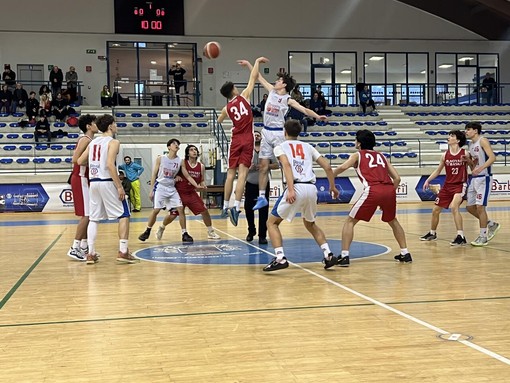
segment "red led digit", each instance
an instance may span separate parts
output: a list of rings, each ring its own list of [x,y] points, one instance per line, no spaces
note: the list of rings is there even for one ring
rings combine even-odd
[[[146,20],[142,20],[141,23],[141,28],[144,29],[149,29],[149,22]]]

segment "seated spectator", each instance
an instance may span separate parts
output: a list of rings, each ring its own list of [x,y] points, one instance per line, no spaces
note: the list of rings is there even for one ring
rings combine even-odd
[[[299,85],[296,84],[295,88],[291,91],[291,98],[298,102],[299,104],[303,105],[304,99],[303,95],[299,88]]]
[[[12,101],[11,108],[12,113],[15,113],[17,109],[21,109],[25,108],[27,100],[28,100],[28,95],[26,91],[23,87],[21,83],[17,83],[16,88],[13,93],[13,97]]]
[[[366,112],[367,106],[371,106],[374,113],[376,110],[376,108],[374,100],[372,98],[370,90],[368,85],[365,85],[363,89],[359,94],[360,105],[361,105],[364,114],[366,114]]]
[[[0,91],[0,112],[10,113],[11,110],[12,94],[9,90],[7,85],[3,85]]]
[[[258,106],[261,111],[262,115],[263,114],[265,107],[266,102],[268,97],[268,94],[263,94],[263,98]]]
[[[51,103],[52,99],[52,94],[48,86],[47,85],[43,85],[40,87],[39,94],[39,100],[40,100],[42,95],[45,94]]]
[[[118,93],[119,92],[114,92],[112,96],[112,102],[113,106],[119,106],[117,105],[124,106],[129,106],[130,104],[129,96],[128,98],[121,97],[123,96]]]
[[[124,172],[123,170],[119,170],[119,179],[120,179],[125,192],[126,196],[129,196],[132,188],[131,183],[127,177],[126,177]]]
[[[303,128],[303,132],[306,133],[309,125],[309,120],[307,116],[303,113],[298,110],[291,107],[290,106],[286,119],[293,119],[298,120],[301,124]],[[310,126],[314,126],[314,120],[310,118],[311,122]]]
[[[39,107],[40,103],[39,102],[36,98],[36,94],[33,90],[30,94],[26,104],[26,113],[28,118],[30,122],[34,121],[35,123],[35,119],[39,114]]]
[[[42,94],[40,97],[39,108],[40,106],[40,111],[44,111],[45,112],[45,116],[50,116],[51,114],[51,101],[47,94]]]
[[[40,114],[39,120],[36,125],[34,134],[35,140],[35,142],[39,142],[39,138],[44,137],[46,137],[48,142],[51,142],[51,133],[50,124],[45,114],[42,110]]]
[[[67,101],[62,98],[62,94],[60,93],[61,92],[57,93],[56,98],[51,102],[52,112],[52,113],[58,121],[64,121],[68,113],[67,112]]]
[[[109,85],[104,85],[100,95],[101,101],[101,107],[104,108],[111,108],[113,104],[112,101],[112,94],[108,86]]]
[[[319,94],[316,90],[313,94],[312,98],[310,101],[310,105],[309,109],[313,110],[315,112],[320,115],[324,114],[323,102],[320,98]]]

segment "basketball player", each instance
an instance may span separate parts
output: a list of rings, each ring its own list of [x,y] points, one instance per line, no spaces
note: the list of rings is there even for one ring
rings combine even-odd
[[[201,214],[205,225],[208,231],[208,239],[221,239],[212,226],[211,216],[202,199],[197,193],[196,189],[189,181],[185,179],[183,174],[180,171],[177,176],[175,185],[182,202],[183,208],[188,207],[194,215]],[[195,145],[188,145],[185,150],[185,158],[181,167],[186,169],[188,173],[200,187],[205,188],[205,166],[198,161],[199,151]],[[177,215],[170,211],[163,221],[156,234],[156,239],[161,240],[162,236],[167,225],[171,223]],[[184,214],[179,216],[181,227],[186,233],[186,219]]]
[[[89,251],[86,262],[92,264],[98,262],[98,258],[95,245],[99,221],[106,219],[110,220],[119,219],[118,235],[119,239],[119,249],[117,259],[118,263],[135,263],[139,261],[129,253],[128,245],[130,212],[124,189],[117,172],[116,161],[120,146],[120,142],[114,138],[117,132],[117,126],[113,116],[105,114],[97,119],[96,123],[98,128],[103,134],[92,141],[77,161],[79,165],[85,165],[88,160],[90,185],[90,220],[87,231],[88,237]]]
[[[364,187],[362,194],[352,208],[344,224],[342,232],[342,248],[341,255],[338,259],[338,265],[348,267],[350,262],[349,257],[349,251],[354,235],[354,226],[361,220],[369,222],[379,206],[382,211],[382,220],[389,224],[400,247],[400,254],[394,257],[398,261],[407,263],[412,262],[412,257],[408,250],[404,231],[396,217],[396,191],[400,183],[400,177],[395,169],[386,159],[382,153],[373,150],[376,143],[375,136],[370,130],[359,130],[356,134],[356,147],[359,151],[354,153],[341,165],[334,170],[335,177],[351,167],[355,169]]]
[[[438,227],[440,214],[444,208],[451,209],[457,231],[456,238],[449,244],[452,246],[457,246],[466,244],[463,228],[463,221],[460,212],[460,206],[466,193],[467,185],[467,168],[465,160],[467,151],[461,147],[466,144],[466,137],[463,131],[457,130],[453,130],[449,132],[448,143],[448,149],[442,156],[438,167],[426,180],[423,186],[423,190],[427,190],[431,181],[437,177],[444,168],[446,175],[444,184],[437,195],[432,213],[431,224],[431,228],[429,232],[419,238],[423,241],[432,241],[437,239],[436,229]]]
[[[337,265],[337,259],[331,252],[323,231],[315,222],[317,207],[317,189],[315,185],[316,177],[313,171],[313,163],[315,162],[323,168],[329,181],[329,190],[335,200],[339,194],[335,186],[333,172],[329,163],[317,150],[310,145],[297,139],[302,128],[299,121],[290,119],[284,123],[286,141],[275,147],[274,153],[280,162],[283,170],[284,177],[287,183],[287,188],[278,200],[273,208],[267,224],[269,234],[275,253],[275,258],[262,269],[268,272],[287,268],[289,265],[282,246],[282,236],[278,226],[284,219],[291,222],[297,213],[301,213],[305,227],[312,235],[322,250],[324,255],[323,261],[325,270]]]
[[[83,134],[77,140],[72,158],[73,168],[70,179],[71,188],[73,193],[73,199],[75,215],[80,217],[79,222],[76,228],[75,238],[71,247],[67,253],[68,256],[75,260],[82,261],[86,261],[86,257],[88,253],[87,229],[89,221],[89,177],[87,165],[82,166],[78,165],[77,161],[81,155],[86,149],[98,131],[96,123],[96,116],[88,114],[80,116],[78,125]]]
[[[476,122],[468,122],[465,127],[466,136],[470,141],[468,147],[469,154],[466,158],[466,162],[471,169],[471,178],[468,186],[467,195],[467,211],[479,220],[480,234],[475,240],[470,243],[474,246],[486,246],[495,235],[500,228],[500,224],[488,219],[486,208],[489,198],[492,179],[492,171],[491,166],[494,162],[496,158],[489,141],[485,138],[481,136],[482,127],[480,123]]]
[[[181,170],[183,175],[195,188],[201,188],[189,174],[185,168],[181,168],[182,159],[176,155],[179,150],[180,141],[174,137],[167,142],[168,154],[157,157],[152,174],[151,181],[153,188],[150,194],[150,198],[153,202],[153,209],[149,217],[146,230],[137,238],[141,241],[145,241],[150,237],[150,233],[160,211],[165,207],[170,214],[175,208],[180,216],[184,217],[184,208],[180,197],[175,186],[176,181],[175,178]],[[182,242],[193,242],[193,238],[187,233],[186,229],[182,229]]]
[[[217,122],[221,124],[228,115],[233,124],[232,135],[228,159],[228,169],[224,192],[224,204],[221,217],[226,218],[229,214],[231,223],[237,227],[240,210],[240,205],[244,190],[248,170],[251,165],[254,145],[253,130],[253,115],[250,100],[253,89],[259,73],[259,63],[268,61],[265,57],[260,57],[256,60],[252,69],[247,87],[240,93],[233,83],[229,81],[224,84],[220,91],[222,95],[228,99],[228,104],[223,108]],[[238,178],[235,191],[235,198],[234,207],[229,209],[229,202],[232,192],[234,179],[238,172]],[[238,63],[243,66],[252,66],[247,60],[238,60]]]
[[[288,73],[279,73],[276,81],[274,85],[270,84],[260,73],[258,77],[259,81],[269,93],[267,100],[264,107],[262,137],[261,147],[259,155],[260,164],[259,183],[259,196],[253,209],[256,210],[268,205],[268,201],[265,196],[265,192],[268,179],[269,166],[270,160],[273,155],[273,149],[285,140],[283,129],[285,122],[285,117],[290,107],[296,109],[302,113],[319,120],[327,120],[327,116],[320,116],[313,111],[301,105],[295,100],[291,98],[289,93],[295,88],[296,84],[295,80]]]

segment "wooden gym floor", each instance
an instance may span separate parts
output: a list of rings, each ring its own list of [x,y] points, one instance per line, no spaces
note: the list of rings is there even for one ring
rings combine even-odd
[[[377,216],[369,223],[359,223],[355,231],[355,241],[376,243],[392,248],[387,254],[352,261],[349,268],[322,269],[320,248],[311,247],[318,262],[293,264],[287,269],[272,273],[261,272],[263,265],[226,265],[143,262],[133,265],[119,265],[114,262],[117,249],[116,224],[101,224],[97,250],[102,254],[99,264],[90,265],[73,261],[65,255],[74,235],[76,218],[69,214],[0,214],[0,348],[1,382],[338,382],[510,382],[510,315],[509,208],[507,202],[491,202],[488,215],[501,223],[502,229],[486,248],[450,247],[455,231],[450,213],[442,212],[437,242],[423,242],[418,239],[429,229],[431,203],[399,204],[399,219],[407,233],[408,245],[414,259],[413,264],[398,264],[392,258],[399,250],[389,227]],[[321,205],[318,222],[330,240],[339,240],[343,221],[350,205]],[[246,235],[246,223],[243,214],[237,229],[226,220],[214,219],[218,234],[231,243],[242,243]],[[157,245],[154,237],[143,244],[136,239],[144,229],[149,209],[133,214],[130,245],[132,251]],[[281,223],[285,240],[305,238],[315,245],[297,218],[293,223]],[[191,218],[188,227],[196,242],[207,241],[205,228],[200,220]],[[464,224],[468,242],[477,236],[477,222],[465,213]],[[179,225],[175,221],[165,233],[165,242],[180,243]]]

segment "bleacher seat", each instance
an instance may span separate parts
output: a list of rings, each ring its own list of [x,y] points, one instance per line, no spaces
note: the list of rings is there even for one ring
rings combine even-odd
[[[207,128],[208,126],[208,124],[206,123],[198,123],[196,124],[198,128]]]
[[[19,148],[21,151],[29,151],[33,149],[33,146],[31,145],[20,145]]]
[[[323,132],[323,136],[328,137],[334,137],[335,134],[332,132]]]
[[[0,122],[0,128],[3,128],[7,126],[7,124],[2,122]]]
[[[309,137],[310,134],[306,132],[300,132],[299,135],[299,137]]]
[[[124,113],[117,112],[119,113],[116,113],[115,117],[120,118],[125,118],[126,116],[126,114]]]
[[[76,147],[76,145],[74,144],[70,144],[66,145],[66,150],[68,150],[73,151]]]
[[[344,159],[345,160],[349,158],[350,156],[349,154],[345,153],[341,153],[337,156],[341,159]]]
[[[9,133],[11,134],[7,134],[6,137],[9,139],[19,139],[19,134],[13,133]]]
[[[263,128],[264,126],[265,125],[261,122],[255,122],[254,125],[256,127]]]
[[[178,116],[180,118],[188,118],[189,116],[189,114],[185,113],[179,113]]]
[[[39,151],[44,151],[48,149],[48,145],[40,144],[36,144],[35,149]]]
[[[3,134],[0,134],[0,139],[4,138],[3,137]]]
[[[197,118],[203,118],[206,116],[202,113],[196,113],[192,115],[194,116],[192,117]]]
[[[63,145],[56,144],[58,145],[52,145],[51,144],[50,149],[54,151],[58,151],[63,150]]]
[[[5,145],[4,147],[3,145],[3,150],[6,151],[12,151],[16,150],[16,146],[14,145]]]
[[[17,158],[16,161],[16,163],[21,164],[27,164],[31,161],[30,160],[29,158]]]
[[[331,145],[329,143],[325,142],[319,142],[317,145],[321,148],[327,148]]]
[[[54,127],[59,128],[65,127],[65,123],[61,122],[55,122],[53,125]]]
[[[12,164],[14,160],[11,158],[1,158],[0,160],[0,164]]]
[[[331,146],[337,148],[342,146],[342,143],[340,142],[333,142],[332,141]]]
[[[342,137],[348,136],[347,135],[347,133],[342,131],[338,131],[334,133],[336,134],[335,135]]]
[[[140,123],[136,122],[131,125],[135,128],[141,128],[145,125],[142,123]]]
[[[160,124],[158,123],[149,123],[149,127],[152,128],[159,128],[160,126]]]
[[[346,142],[342,144],[346,147],[355,147],[355,143],[353,142]]]
[[[151,118],[155,118],[159,116],[158,115],[157,113],[149,113],[148,112],[147,117]]]
[[[79,136],[79,134],[77,133],[69,133],[68,136],[69,139],[77,139]]]
[[[140,113],[131,113],[131,117],[136,118],[141,118],[142,116],[142,114]]]
[[[175,128],[177,125],[174,123],[170,122],[166,122],[165,125],[165,127],[170,128]]]
[[[70,157],[66,157],[64,161],[67,163],[72,163],[72,158]]]
[[[62,162],[62,159],[57,157],[53,158],[50,158],[48,161],[53,164],[57,164]]]
[[[117,127],[122,128],[123,128],[127,127],[127,123],[122,122],[118,122],[120,123],[117,123]]]
[[[34,158],[33,161],[36,164],[42,164],[46,162],[46,159],[42,157],[36,157],[38,158]]]
[[[320,132],[312,132],[309,134],[313,137],[321,137],[322,135],[322,133]]]
[[[25,139],[34,139],[34,134],[30,133],[24,133],[26,134],[22,134],[22,138]]]
[[[16,112],[11,115],[14,117],[15,117],[19,118],[24,116],[24,113],[18,112]]]
[[[335,154],[326,154],[324,157],[330,160],[334,160],[338,158],[339,157]]]
[[[19,127],[19,123],[17,122],[13,122],[8,125],[11,127]]]

